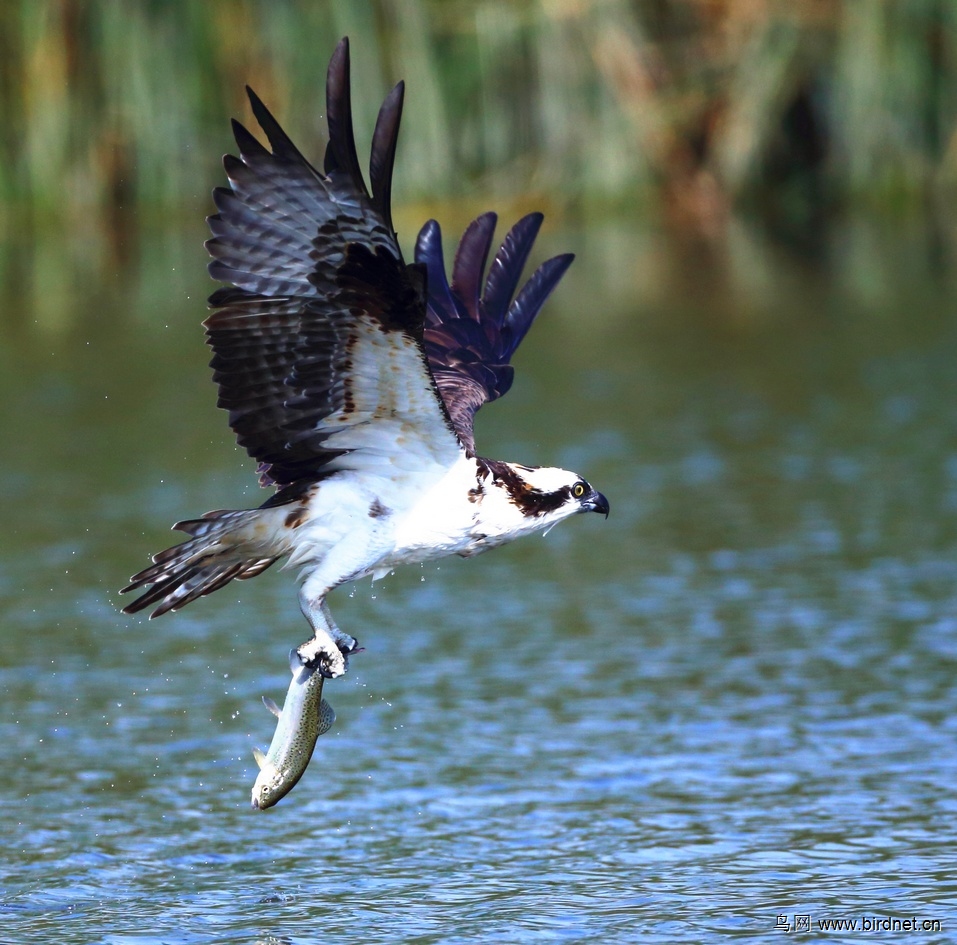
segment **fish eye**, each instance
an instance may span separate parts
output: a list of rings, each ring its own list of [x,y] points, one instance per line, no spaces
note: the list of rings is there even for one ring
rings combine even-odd
[[[581,498],[585,493],[586,489],[586,485],[583,481],[579,481],[574,484],[572,488],[572,494],[574,498]]]

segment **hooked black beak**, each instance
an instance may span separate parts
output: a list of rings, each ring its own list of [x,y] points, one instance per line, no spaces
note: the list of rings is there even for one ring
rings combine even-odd
[[[583,511],[591,511],[603,513],[607,519],[610,509],[608,501],[605,496],[596,490],[592,489],[582,502],[582,507]]]

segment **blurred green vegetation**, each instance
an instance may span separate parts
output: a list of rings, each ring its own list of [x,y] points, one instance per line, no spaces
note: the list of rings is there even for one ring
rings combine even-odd
[[[247,0],[0,0],[0,321],[63,327],[74,322],[70,302],[80,281],[136,295],[139,272],[173,260],[164,284],[180,286],[183,266],[201,274],[203,225],[212,187],[223,182],[221,154],[235,150],[227,118],[235,115],[254,129],[243,85],[254,87],[307,155],[318,161],[324,146],[324,78],[329,55],[342,34],[352,39],[353,97],[360,153],[367,153],[378,105],[396,80],[408,81],[396,176],[397,223],[406,246],[429,213],[443,220],[449,238],[467,218],[492,206],[508,215],[536,207],[585,237],[570,246],[588,257],[589,288],[614,286],[621,299],[646,299],[667,306],[690,291],[740,320],[743,313],[776,307],[789,292],[808,291],[807,260],[827,263],[857,297],[872,304],[890,291],[887,273],[905,267],[919,282],[953,270],[952,202],[957,174],[957,2],[946,0]],[[183,229],[197,252],[182,257]]]
[[[539,190],[561,201],[646,199],[705,226],[733,204],[768,197],[785,217],[816,211],[818,204],[847,201],[892,209],[921,204],[944,187],[957,168],[957,5],[951,0],[677,0],[213,0],[5,0],[0,7],[0,203],[32,214],[175,205],[204,197],[218,177],[215,160],[231,144],[226,117],[248,115],[242,86],[252,84],[309,154],[320,154],[324,71],[335,41],[345,33],[352,37],[356,110],[366,138],[384,92],[401,77],[409,84],[398,183],[400,200]]]

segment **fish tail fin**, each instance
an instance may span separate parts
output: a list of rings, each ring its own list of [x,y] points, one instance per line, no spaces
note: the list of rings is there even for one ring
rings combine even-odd
[[[124,613],[132,614],[158,603],[150,616],[156,617],[171,610],[177,610],[194,600],[221,588],[234,579],[247,579],[260,574],[286,553],[285,549],[276,547],[277,541],[264,540],[255,528],[267,516],[274,515],[275,509],[257,509],[240,511],[228,510],[208,512],[201,519],[179,522],[172,528],[188,533],[192,538],[153,556],[153,564],[135,575],[120,594],[147,587],[145,593],[122,609]]]

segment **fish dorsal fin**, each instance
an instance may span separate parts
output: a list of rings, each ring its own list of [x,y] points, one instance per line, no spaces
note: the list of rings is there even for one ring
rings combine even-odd
[[[266,756],[258,747],[254,747],[252,751],[257,764],[260,769],[264,768],[267,762]]]
[[[319,712],[319,716],[318,735],[322,735],[330,729],[335,720],[336,716],[335,712],[331,705],[323,698],[320,703]]]
[[[262,700],[264,705],[272,714],[278,718],[281,718],[281,712],[275,701],[269,697],[263,695]]]

